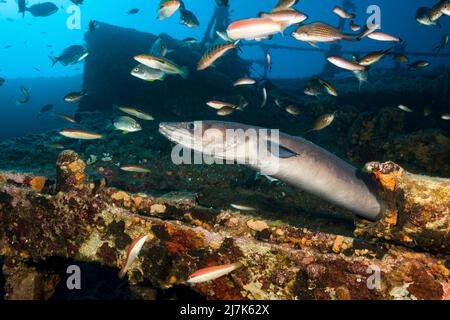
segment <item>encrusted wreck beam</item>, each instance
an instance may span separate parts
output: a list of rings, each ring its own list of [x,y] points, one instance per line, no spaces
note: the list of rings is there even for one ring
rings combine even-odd
[[[409,173],[393,162],[381,163],[373,162],[366,165],[366,169],[373,174],[380,183],[383,189],[383,196],[387,203],[384,218],[375,223],[361,220],[357,223],[356,235],[383,239],[409,246],[448,254],[450,250],[450,179],[435,178]]]
[[[143,194],[132,194],[106,187],[104,181],[88,182],[84,175],[84,162],[72,151],[63,151],[58,160],[56,184],[41,177],[23,174],[0,173],[0,254],[5,257],[3,270],[6,281],[6,299],[44,299],[50,296],[59,279],[51,270],[36,269],[35,265],[51,258],[69,258],[73,261],[92,262],[119,269],[123,266],[127,249],[133,240],[143,235],[149,236],[137,259],[127,274],[130,285],[142,285],[148,280],[153,286],[165,289],[177,284],[185,285],[188,275],[203,267],[241,261],[245,266],[229,275],[207,283],[195,285],[193,289],[209,299],[449,299],[449,271],[446,256],[414,251],[405,247],[380,243],[376,245],[353,238],[294,227],[278,221],[264,220],[235,211],[216,212],[199,206],[193,195],[172,193],[163,197],[156,198]]]

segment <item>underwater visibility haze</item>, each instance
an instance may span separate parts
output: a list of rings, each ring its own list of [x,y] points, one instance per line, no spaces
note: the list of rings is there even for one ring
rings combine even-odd
[[[144,0],[122,1],[92,0],[0,0],[0,271],[0,295],[7,300],[129,299],[158,300],[212,299],[219,300],[336,300],[450,299],[450,0],[383,0]]]

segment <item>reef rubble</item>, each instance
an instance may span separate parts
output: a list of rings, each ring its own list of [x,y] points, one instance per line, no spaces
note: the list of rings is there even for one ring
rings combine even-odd
[[[388,204],[385,218],[378,222],[358,221],[355,236],[338,234],[289,224],[280,217],[272,219],[255,212],[211,208],[200,205],[197,196],[191,193],[173,191],[163,195],[136,194],[109,187],[105,179],[93,179],[85,174],[85,163],[75,151],[65,150],[58,156],[56,181],[28,173],[0,172],[0,254],[3,258],[3,274],[5,281],[5,299],[49,299],[61,281],[67,265],[92,262],[118,270],[123,266],[128,248],[134,239],[143,235],[149,236],[138,257],[127,274],[129,285],[140,299],[149,298],[142,289],[148,286],[165,289],[175,286],[185,286],[188,275],[203,267],[241,261],[245,266],[226,277],[190,287],[206,299],[450,299],[449,233],[449,180],[412,175],[394,163],[370,163],[365,168],[380,181],[380,189]],[[59,258],[60,263],[45,263]]]

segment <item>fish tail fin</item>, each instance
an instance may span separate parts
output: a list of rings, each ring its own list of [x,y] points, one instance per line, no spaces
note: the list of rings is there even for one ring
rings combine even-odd
[[[383,51],[384,54],[387,54],[391,52],[394,47],[392,45],[391,47]]]
[[[123,279],[125,276],[127,272],[127,270],[123,269],[118,273],[118,277],[121,279]]]
[[[234,44],[235,48],[241,52],[242,53],[243,51],[240,45],[241,40],[238,40],[234,42]]]
[[[381,26],[379,24],[375,24],[370,27],[368,25],[367,29],[365,28],[364,27],[359,35],[357,35],[357,38],[360,40],[365,37],[366,37],[375,31],[375,30],[380,29]]]
[[[187,79],[189,74],[189,70],[187,66],[186,66],[182,68],[181,67],[181,71],[180,74],[182,78],[186,80]]]
[[[248,105],[248,102],[243,98],[237,108],[237,110],[243,111]]]
[[[288,23],[279,22],[280,28],[280,32],[282,35],[283,37],[284,35],[284,31],[291,25]]]
[[[180,11],[185,11],[186,9],[186,7],[183,1],[179,1],[180,3]]]
[[[357,42],[361,40],[360,36],[356,35],[357,36],[350,34],[343,34],[343,38],[342,38],[343,40],[348,41]]]
[[[56,58],[50,55],[48,55],[48,56],[52,62],[52,67],[54,67],[58,61]]]

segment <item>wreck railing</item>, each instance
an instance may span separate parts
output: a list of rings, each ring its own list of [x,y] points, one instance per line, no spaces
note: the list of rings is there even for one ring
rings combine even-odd
[[[278,50],[300,51],[303,52],[315,52],[327,54],[331,54],[330,49],[326,48],[318,48],[310,47],[312,48],[291,46],[285,45],[260,43],[248,42],[242,44],[242,46],[255,47],[260,47],[264,55],[265,55],[267,51]],[[404,54],[408,56],[418,56],[435,57],[450,58],[450,53],[432,52],[410,51],[406,51],[400,46],[398,50],[397,47],[394,50],[395,53],[399,53]],[[338,53],[342,55],[349,54],[354,54],[356,53],[361,55],[370,53],[371,52],[366,50],[358,51],[344,50],[340,49]],[[264,71],[264,78],[266,78],[268,73],[268,68],[267,64],[263,65]],[[260,64],[262,60],[258,60],[257,63]],[[326,72],[326,70],[323,71]]]
[[[265,53],[267,49],[284,50],[302,51],[309,52],[329,52],[329,49],[315,48],[311,47],[311,48],[282,45],[276,44],[270,44],[270,45],[262,43],[246,43],[241,45],[250,47],[259,46]],[[450,57],[450,53],[446,53],[418,51],[407,51],[403,53],[410,56],[419,56],[440,57]],[[371,51],[364,50],[360,51],[342,50],[340,54],[351,54],[356,53],[365,54]]]

